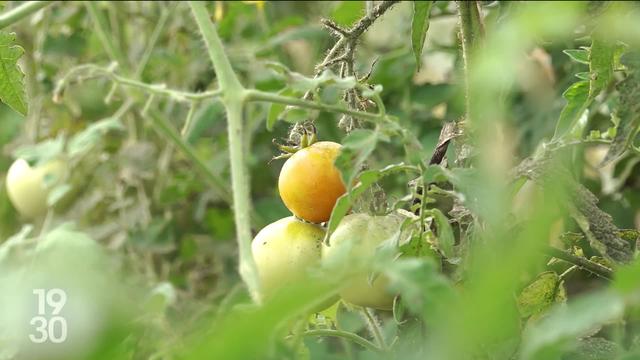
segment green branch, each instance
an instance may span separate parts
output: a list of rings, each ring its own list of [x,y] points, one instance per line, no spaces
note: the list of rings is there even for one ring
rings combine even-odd
[[[371,351],[379,353],[384,351],[370,341],[367,340],[354,333],[349,332],[340,330],[323,329],[307,330],[302,334],[306,337],[315,336],[320,336],[337,337],[346,339],[351,341]]]
[[[245,91],[246,99],[248,101],[262,101],[276,103],[312,109],[321,110],[345,114],[367,120],[381,120],[385,115],[378,113],[372,113],[353,110],[335,105],[323,104],[307,100],[275,94],[258,90],[249,89]]]
[[[189,3],[207,48],[209,56],[212,62],[221,87],[225,91],[225,95],[232,90],[241,91],[243,88],[234,71],[225,53],[217,32],[203,3],[196,1],[190,1]]]
[[[586,270],[592,273],[605,279],[611,280],[613,277],[613,271],[606,267],[595,262],[589,260],[585,258],[576,256],[567,252],[550,246],[544,248],[543,252],[548,255],[552,257],[566,261],[570,263]]]
[[[233,199],[234,212],[239,252],[239,272],[253,297],[258,298],[259,283],[256,266],[251,251],[252,233],[251,235],[250,213],[251,205],[249,176],[245,158],[243,109],[245,100],[246,92],[233,70],[224,50],[220,39],[205,7],[202,2],[189,2],[196,22],[204,40],[223,94],[223,101],[227,110],[227,118]]]
[[[464,64],[466,98],[467,120],[471,117],[471,110],[472,104],[470,84],[471,78],[471,60],[472,54],[477,46],[479,41],[483,34],[484,30],[479,9],[479,5],[477,1],[458,1],[460,24],[460,34],[462,46],[462,52]]]
[[[85,75],[90,77],[100,75],[108,78],[115,83],[120,85],[132,87],[144,90],[152,94],[166,96],[171,98],[176,101],[187,103],[218,97],[222,95],[221,90],[214,90],[196,93],[176,90],[167,88],[165,84],[149,84],[115,74],[113,70],[109,68],[105,68],[92,64],[85,64],[74,68],[67,73],[58,83],[53,95],[59,96],[70,82]]]
[[[36,12],[41,9],[53,3],[55,1],[28,1],[15,8],[8,11],[0,15],[0,30],[11,25]]]

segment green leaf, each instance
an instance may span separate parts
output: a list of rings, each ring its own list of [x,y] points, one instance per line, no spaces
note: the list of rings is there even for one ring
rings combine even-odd
[[[590,294],[582,297],[562,307],[558,307],[546,317],[526,330],[524,334],[521,357],[523,360],[544,359],[557,359],[565,348],[578,338],[607,322],[614,320],[623,314],[625,306],[623,298],[614,292],[605,291]]]
[[[325,240],[329,238],[333,232],[337,227],[342,219],[347,213],[351,207],[352,202],[372,185],[383,177],[402,171],[408,171],[417,172],[419,168],[402,163],[398,164],[393,164],[378,170],[366,170],[359,174],[359,182],[349,191],[341,196],[337,201],[332,211],[331,217],[328,223]]]
[[[266,123],[266,127],[268,131],[272,131],[275,124],[279,119],[282,112],[284,112],[286,105],[277,103],[272,103],[269,110]],[[297,93],[290,88],[285,88],[277,94],[287,96],[293,96]]]
[[[640,284],[638,280],[640,277],[640,260],[636,260],[630,264],[625,265],[619,268],[615,273],[615,277],[613,285],[616,289],[624,293],[631,293],[640,290]]]
[[[607,164],[622,156],[632,142],[640,126],[640,102],[637,101],[640,96],[640,52],[630,52],[623,55],[621,59],[622,64],[626,66],[629,73],[626,79],[621,82],[617,85],[617,89],[620,94],[619,104],[615,114],[620,121],[612,144],[603,162],[603,165]]]
[[[443,252],[444,256],[450,259],[455,257],[454,248],[455,239],[452,228],[447,217],[438,209],[433,209],[429,210],[430,215],[433,216],[437,226],[437,242],[438,248]]]
[[[573,60],[579,63],[585,64],[589,65],[589,51],[584,49],[568,49],[562,51],[567,55]]]
[[[556,127],[554,138],[557,139],[561,137],[571,130],[588,107],[589,89],[589,81],[578,81],[570,86],[563,94],[563,96],[567,102],[561,113],[558,121]]]
[[[414,11],[412,21],[412,32],[411,36],[413,52],[416,60],[416,71],[420,71],[421,61],[421,57],[424,44],[429,26],[429,17],[434,1],[414,1]]]
[[[431,320],[445,309],[450,306],[455,302],[457,295],[448,279],[440,273],[438,267],[432,259],[426,258],[401,258],[395,261],[378,263],[376,264],[389,280],[391,289],[399,292],[401,296],[401,300],[410,312],[420,315]]]
[[[312,114],[317,111],[303,108],[292,107],[288,107],[280,114],[280,118],[285,121],[289,123],[297,123],[302,122],[308,120],[314,116]]]
[[[353,187],[355,177],[364,162],[374,150],[380,137],[377,131],[366,129],[358,129],[353,131],[343,140],[340,154],[334,163],[341,172],[343,180],[349,190]]]
[[[362,16],[364,12],[365,1],[341,1],[333,10],[331,14],[331,19],[339,25],[349,27],[355,24]]]
[[[616,49],[616,46],[611,44],[611,41],[605,41],[594,36],[589,53],[589,61],[591,77],[589,93],[589,97],[593,99],[609,84],[613,76],[614,57]]]
[[[25,159],[27,162],[35,164],[42,164],[57,157],[63,152],[64,146],[64,140],[60,135],[59,137],[45,140],[33,145],[24,146],[15,150],[14,155],[17,158]]]
[[[563,93],[563,97],[568,101],[563,109],[557,124],[554,139],[560,138],[568,134],[575,138],[581,138],[583,130],[586,126],[587,118],[583,118],[585,112],[599,93],[606,88],[612,79],[615,65],[615,60],[619,53],[619,45],[612,45],[610,41],[604,41],[594,36],[589,50],[565,50],[564,52],[577,62],[584,63],[589,65],[589,71],[588,75],[584,73],[575,74],[580,78],[585,80],[574,83]]]
[[[24,53],[24,49],[15,44],[15,33],[6,33],[0,31],[0,100],[14,110],[23,115],[26,115],[28,108],[26,97],[24,82],[24,74],[19,68],[17,63],[19,59]]]
[[[536,280],[523,289],[518,298],[518,307],[522,317],[527,317],[541,313],[547,310],[555,303],[558,298],[557,295],[562,285],[559,276],[554,272],[545,272],[537,276]]]

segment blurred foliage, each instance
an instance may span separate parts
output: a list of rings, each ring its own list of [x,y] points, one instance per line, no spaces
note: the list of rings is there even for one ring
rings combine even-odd
[[[292,124],[313,118],[319,139],[341,142],[345,150],[336,162],[352,193],[339,201],[327,226],[329,235],[349,211],[399,210],[408,219],[400,232],[383,246],[368,266],[390,279],[390,287],[400,294],[391,312],[367,312],[342,302],[316,314],[318,304],[336,294],[340,279],[330,267],[316,270],[307,281],[289,285],[265,305],[253,305],[239,278],[233,209],[224,197],[232,194],[225,109],[220,101],[181,102],[172,97],[150,96],[146,89],[117,85],[107,76],[76,77],[57,95],[56,84],[79,65],[93,64],[107,69],[114,60],[104,36],[124,59],[113,71],[146,83],[193,93],[216,89],[217,80],[188,5],[175,2],[100,2],[94,3],[108,31],[100,31],[85,3],[58,2],[0,32],[0,55],[12,68],[0,76],[3,84],[23,73],[29,112],[21,107],[19,91],[0,101],[0,255],[0,358],[119,359],[219,358],[224,359],[634,359],[640,356],[637,241],[640,224],[640,151],[634,142],[638,131],[639,4],[480,2],[486,36],[469,79],[465,75],[459,40],[458,6],[452,1],[396,3],[357,40],[353,78],[341,78],[339,69],[314,77],[317,66],[337,39],[319,21],[326,18],[348,30],[380,2],[207,2],[207,6],[233,66],[245,87],[297,97],[313,91],[324,105],[344,104],[343,92],[358,91],[365,109],[385,107],[388,121],[371,120],[346,133],[342,115],[330,111],[302,110],[280,104],[250,103],[245,110],[245,142],[251,181],[253,232],[289,214],[278,196],[277,181],[281,162],[271,141],[287,142]],[[9,202],[4,179],[11,162],[20,156],[34,165],[59,157],[69,165],[64,182],[53,188],[49,212],[41,219],[22,218]],[[32,288],[69,288],[69,332],[80,336],[59,349],[24,343],[34,302]],[[226,195],[214,190],[186,153],[158,133],[146,113],[149,107],[168,120],[204,165],[224,183]],[[561,247],[570,255],[613,268],[615,279],[604,279],[583,268],[542,253],[546,246]],[[428,164],[440,140],[442,126],[455,121],[466,133],[454,136],[442,164]],[[612,246],[603,237],[629,250],[627,264],[606,255]],[[556,172],[533,166],[515,174],[512,170],[525,159],[563,168]],[[582,207],[572,204],[574,194],[589,194]],[[524,205],[525,221],[510,206],[518,200]],[[541,184],[536,187],[513,181],[514,174]],[[2,12],[19,6],[19,2],[0,2]],[[510,196],[527,188],[533,193],[519,200]],[[2,54],[17,55],[16,44],[25,50],[19,61]],[[466,109],[465,95],[481,101]],[[411,255],[395,258],[394,245]],[[465,81],[471,81],[469,94],[465,94]]]

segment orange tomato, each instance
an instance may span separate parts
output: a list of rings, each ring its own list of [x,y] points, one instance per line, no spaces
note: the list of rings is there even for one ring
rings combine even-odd
[[[323,141],[315,143],[308,147],[298,151],[285,162],[280,173],[278,187],[280,195],[287,208],[296,216],[310,222],[317,223],[328,221],[336,201],[346,190],[339,171],[333,164],[340,151],[341,145],[334,142]]]

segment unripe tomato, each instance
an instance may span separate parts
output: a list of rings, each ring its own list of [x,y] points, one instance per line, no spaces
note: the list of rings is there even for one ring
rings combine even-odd
[[[336,201],[346,190],[341,178],[339,170],[334,166],[334,162],[339,153],[341,145],[333,142],[318,142],[297,152],[286,161],[280,172],[278,187],[280,195],[287,208],[296,216],[310,222],[317,223],[328,221]]]
[[[64,172],[64,166],[63,162],[54,160],[43,165],[33,168],[23,159],[17,159],[11,166],[8,171],[6,179],[6,186],[9,198],[14,206],[22,216],[33,218],[43,214],[47,208],[47,198],[50,188],[46,185],[51,185],[61,178]]]
[[[340,258],[350,260],[344,266],[351,268],[361,268],[369,262],[375,254],[377,248],[381,243],[390,238],[399,230],[402,223],[402,218],[396,215],[378,216],[373,216],[366,214],[353,214],[345,217],[330,238],[329,245],[323,247],[323,260],[328,263]],[[374,308],[382,310],[392,310],[394,294],[388,291],[388,279],[382,275],[377,276],[373,282],[369,281],[370,273],[366,271],[358,271],[351,275],[340,291],[340,295],[344,301],[360,306]]]
[[[320,263],[321,255],[321,246],[325,231],[319,226],[303,222],[292,216],[277,221],[268,225],[257,234],[252,243],[252,254],[257,267],[260,283],[260,290],[259,299],[267,298],[283,285],[289,284],[303,278],[307,270]]]

